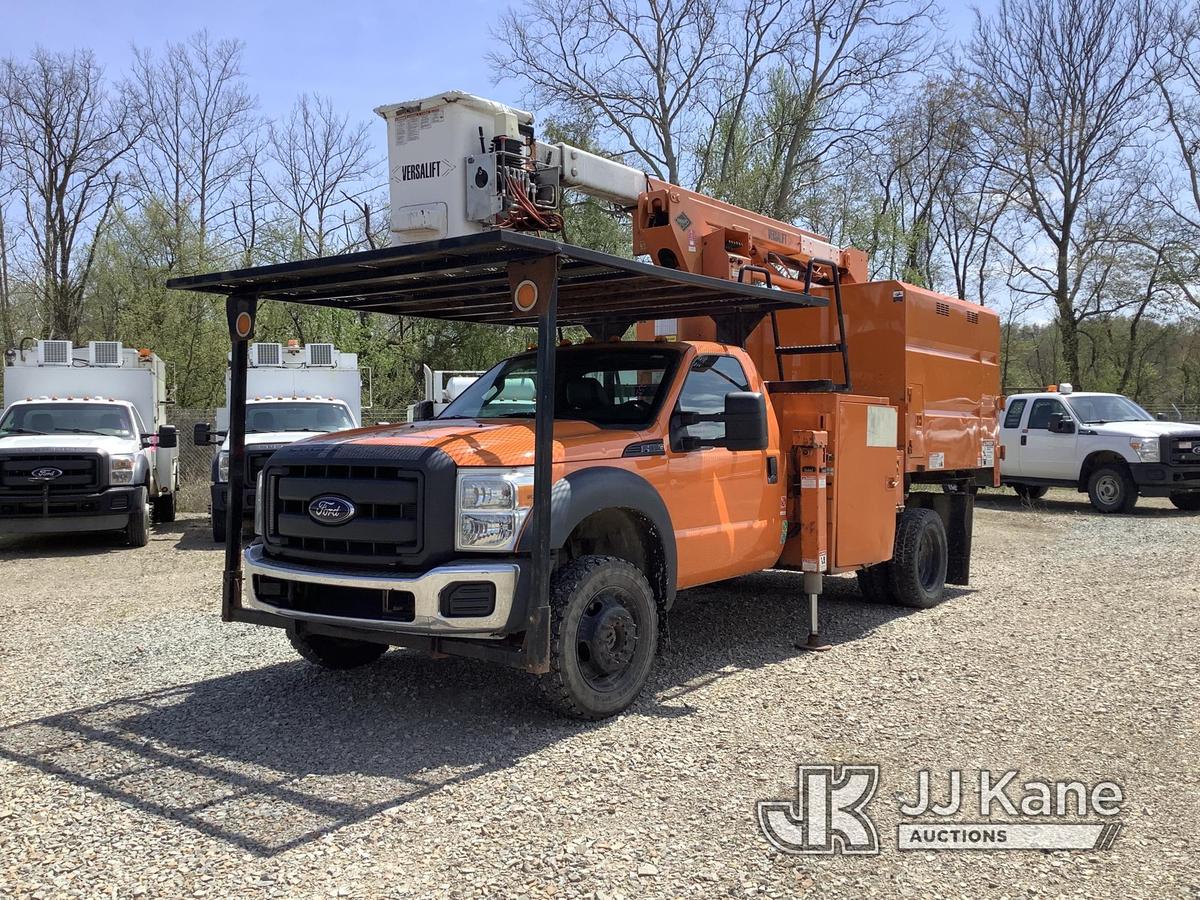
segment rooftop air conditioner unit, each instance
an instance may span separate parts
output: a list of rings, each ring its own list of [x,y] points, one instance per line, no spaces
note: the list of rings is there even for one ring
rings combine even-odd
[[[250,347],[249,361],[252,366],[259,367],[279,367],[283,365],[282,358],[282,345],[278,343],[253,343]]]
[[[305,345],[305,360],[307,365],[311,367],[333,367],[335,363],[335,349],[332,343],[316,343]]]
[[[40,366],[72,366],[73,347],[70,341],[64,340],[38,340],[37,361]]]
[[[101,367],[119,367],[122,363],[122,344],[117,341],[90,341],[88,347],[88,359],[90,365]]]

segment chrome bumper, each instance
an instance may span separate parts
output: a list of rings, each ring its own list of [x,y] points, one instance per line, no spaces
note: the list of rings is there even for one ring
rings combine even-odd
[[[436,634],[485,637],[498,636],[508,622],[518,581],[519,567],[511,563],[468,563],[444,565],[414,576],[395,575],[379,576],[333,569],[321,569],[272,560],[264,556],[261,544],[252,544],[243,552],[246,592],[243,605],[249,608],[288,618],[361,628],[415,634]],[[290,610],[260,601],[255,595],[254,574],[295,581],[379,590],[399,590],[413,593],[415,615],[413,621],[403,623],[384,620],[343,617]],[[495,587],[496,603],[492,615],[485,617],[443,617],[440,612],[440,593],[447,585],[462,581],[489,582]]]

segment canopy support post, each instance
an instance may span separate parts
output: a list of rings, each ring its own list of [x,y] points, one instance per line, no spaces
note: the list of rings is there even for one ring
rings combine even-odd
[[[227,298],[226,308],[231,344],[229,406],[229,472],[226,529],[225,564],[222,588],[222,621],[233,621],[234,611],[241,605],[243,584],[242,553],[242,536],[245,482],[245,450],[248,349],[253,332],[257,305],[257,296],[233,294]]]

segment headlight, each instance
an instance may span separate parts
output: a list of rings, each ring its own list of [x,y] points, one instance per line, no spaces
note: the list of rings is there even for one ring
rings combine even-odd
[[[110,484],[131,484],[133,480],[136,461],[136,455],[130,454],[114,455],[110,457]]]
[[[218,482],[227,482],[229,479],[229,451],[221,450],[218,456],[218,467],[217,478]]]
[[[1152,438],[1134,438],[1130,439],[1130,446],[1138,456],[1142,462],[1152,463],[1156,463],[1160,461],[1160,445],[1158,437]]]
[[[506,552],[512,550],[532,502],[533,470],[531,466],[507,469],[463,469],[458,472],[456,514],[456,549],[461,550]]]

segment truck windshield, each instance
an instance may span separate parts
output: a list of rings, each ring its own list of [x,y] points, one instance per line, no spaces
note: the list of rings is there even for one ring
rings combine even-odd
[[[1120,395],[1098,395],[1094,396],[1068,396],[1066,399],[1075,415],[1085,424],[1102,424],[1112,422],[1143,421],[1153,420],[1152,416],[1134,402]]]
[[[249,404],[247,408],[247,433],[292,432],[333,432],[356,427],[347,408],[339,403],[303,402],[261,402]]]
[[[558,350],[556,359],[555,419],[584,420],[603,427],[637,428],[649,424],[660,409],[680,353],[672,349],[621,348],[610,344]],[[483,375],[450,404],[438,418],[496,419],[501,418],[534,418],[536,403],[536,362],[533,353],[504,361]]]
[[[60,403],[22,404],[11,407],[0,422],[0,437],[16,435],[75,434],[92,434],[128,438],[135,436],[129,411],[121,406],[105,403]]]

